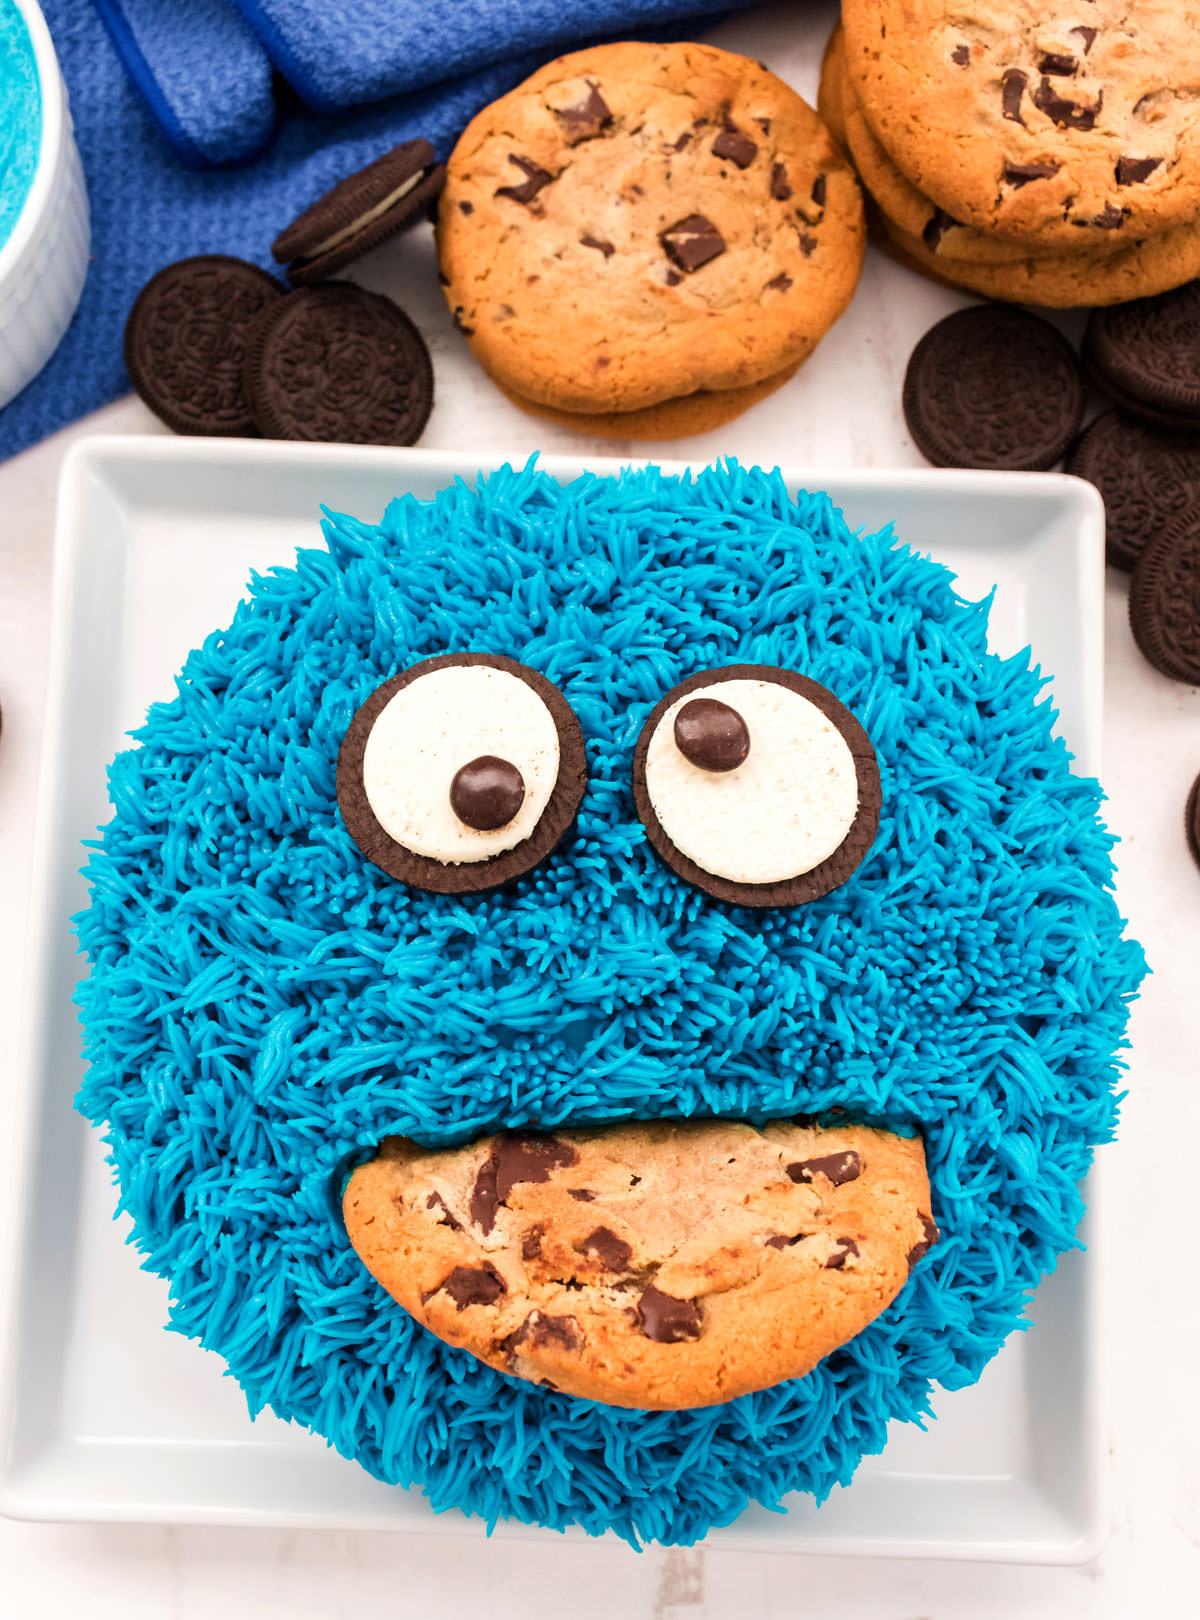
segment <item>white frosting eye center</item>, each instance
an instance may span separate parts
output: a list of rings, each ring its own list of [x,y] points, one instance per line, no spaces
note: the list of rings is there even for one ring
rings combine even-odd
[[[394,694],[375,721],[365,746],[362,771],[364,794],[377,821],[391,838],[411,852],[447,864],[482,861],[514,847],[533,833],[549,801],[559,772],[559,733],[545,700],[526,682],[507,671],[484,665],[450,665],[417,677]],[[508,767],[519,778],[524,790],[514,815],[499,826],[484,828],[468,825],[455,810],[451,792],[459,772],[486,759]],[[460,779],[457,801],[463,807]]]
[[[843,843],[858,813],[859,795],[857,764],[842,732],[814,703],[790,687],[769,679],[732,679],[694,688],[664,712],[649,742],[645,764],[645,789],[664,833],[676,848],[704,871],[738,884],[766,884],[800,876],[821,864]],[[749,749],[743,762],[731,769],[701,769],[687,758],[676,741],[675,720],[680,709],[699,700],[712,700],[735,710],[749,731]]]

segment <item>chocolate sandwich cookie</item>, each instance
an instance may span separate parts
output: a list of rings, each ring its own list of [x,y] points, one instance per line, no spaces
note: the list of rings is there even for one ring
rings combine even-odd
[[[1200,776],[1198,776],[1191,789],[1185,807],[1185,834],[1189,848],[1199,867],[1200,865]]]
[[[539,672],[504,656],[457,652],[425,660],[384,682],[359,707],[340,745],[336,777],[338,803],[346,828],[362,853],[385,872],[412,887],[436,893],[467,894],[493,889],[530,871],[556,848],[574,819],[586,785],[585,748],[580,724],[563,694]]]
[[[128,317],[124,338],[124,361],[135,390],[160,419],[178,433],[209,436],[257,436],[258,430],[245,388],[244,365],[249,334],[266,308],[282,305],[285,290],[273,277],[250,263],[226,255],[205,255],[176,261],[155,274],[141,290]]]
[[[902,396],[905,418],[917,447],[927,459],[937,466],[1016,470],[1046,470],[1060,459],[1080,428],[1084,405],[1083,381],[1074,351],[1057,330],[1036,316],[997,305],[961,310],[939,322],[925,334],[909,359]]]
[[[400,1137],[385,1141],[377,1158],[353,1172],[342,1200],[347,1233],[358,1255],[383,1288],[429,1331],[502,1371],[579,1397],[619,1406],[667,1409],[706,1406],[804,1374],[886,1308],[936,1241],[922,1141],[856,1125],[828,1127],[783,1120],[756,1127],[734,1121],[650,1121],[599,1128],[493,1136],[452,1150],[428,1150]]]
[[[433,372],[426,344],[407,316],[388,299],[347,283],[298,290],[264,313],[248,337],[244,375],[247,395],[257,427],[266,437],[312,441],[393,445],[412,445],[424,430],[433,402]]]
[[[281,232],[271,245],[275,260],[286,265],[290,281],[299,287],[328,277],[396,233],[423,219],[445,183],[445,167],[437,162],[430,142],[419,138],[400,145],[338,183]]]
[[[1187,840],[1187,845],[1195,858],[1195,862],[1200,868],[1200,775],[1192,784],[1192,791],[1187,797],[1187,802],[1184,806],[1184,833]]]
[[[1083,354],[1095,380],[1128,410],[1162,425],[1200,429],[1200,282],[1192,281],[1176,290],[1090,313],[1085,335]]]
[[[1068,454],[1065,471],[1093,483],[1103,496],[1106,512],[1106,558],[1111,565],[1131,571],[1145,547],[1154,540],[1172,517],[1200,503],[1200,436],[1155,427],[1113,409],[1098,417],[1084,432]]]
[[[1153,542],[1144,549],[1132,573],[1129,601],[1129,618],[1135,640],[1146,659],[1165,676],[1192,684],[1200,684],[1200,506],[1194,506],[1172,519]]]
[[[860,193],[853,175],[814,110],[758,63],[702,45],[622,43],[579,51],[550,63],[471,121],[451,156],[439,208],[438,249],[443,286],[456,325],[489,375],[522,399],[580,415],[634,411],[702,393],[723,393],[756,385],[806,358],[848,304],[860,276],[865,240]]]
[[[794,671],[762,665],[734,665],[696,673],[674,687],[653,709],[640,735],[632,762],[635,806],[655,852],[682,878],[715,899],[751,907],[795,906],[813,900],[846,882],[865,858],[877,833],[881,802],[880,776],[872,744],[857,720],[826,687]]]

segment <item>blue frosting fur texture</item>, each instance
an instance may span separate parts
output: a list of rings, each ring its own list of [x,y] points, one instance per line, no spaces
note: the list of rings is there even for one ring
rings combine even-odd
[[[922,1420],[932,1387],[969,1384],[1023,1317],[1026,1296],[1074,1239],[1092,1146],[1110,1138],[1127,1005],[1145,968],[1139,947],[1122,936],[1097,784],[1073,775],[1036,670],[986,652],[986,606],[963,603],[946,571],[883,534],[857,540],[824,495],[790,495],[780,476],[726,464],[681,481],[647,469],[559,486],[532,465],[389,507],[379,527],[329,515],[326,546],[256,579],[229,627],[209,637],[110,773],[114,816],[90,859],[91,904],[77,928],[92,969],[80,992],[90,1064],[78,1106],[103,1128],[138,1247],[170,1285],[170,1325],[223,1355],[250,1402],[308,1425],[383,1480],[422,1485],[435,1508],[683,1544],[796,1489],[822,1498],[883,1444],[889,1419]],[[500,1375],[422,1331],[374,1282],[349,1247],[337,1209],[345,1169],[388,1133],[448,1144],[500,1126],[695,1114],[768,1117],[835,1109],[924,1133],[940,1241],[886,1312],[807,1377],[706,1410],[645,1414],[579,1401]],[[844,888],[794,911],[754,912],[710,902],[657,862],[633,810],[629,768],[640,725],[663,692],[694,671],[738,661],[786,665],[828,685],[865,725],[880,759],[884,805],[874,850]],[[573,836],[513,889],[465,899],[410,892],[364,861],[341,823],[333,791],[337,747],[358,704],[389,675],[423,657],[457,649],[507,653],[561,686],[587,736],[590,780]]]

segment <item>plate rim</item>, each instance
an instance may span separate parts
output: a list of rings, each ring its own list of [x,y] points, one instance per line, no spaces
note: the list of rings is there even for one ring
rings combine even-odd
[[[443,483],[529,462],[529,455],[296,444],[267,441],[94,434],[68,449],[60,472],[51,597],[51,637],[30,886],[30,927],[13,1082],[8,1089],[10,1128],[5,1152],[6,1196],[0,1205],[0,1279],[8,1278],[0,1300],[0,1515],[13,1519],[350,1528],[363,1517],[180,1508],[178,1504],[75,1502],[40,1500],[14,1469],[11,1435],[19,1398],[20,1298],[32,1252],[33,1178],[39,1148],[37,1111],[44,1068],[42,1047],[57,927],[51,903],[55,873],[53,858],[64,807],[63,751],[72,650],[71,613],[76,570],[86,539],[84,517],[95,480],[103,484],[106,469],[220,462],[229,468],[310,469],[314,459],[342,470],[418,467],[445,475]],[[1106,1540],[1108,1471],[1102,1466],[1105,1370],[1102,1335],[1097,1332],[1100,1272],[1094,1260],[1105,1222],[1103,1159],[1095,1159],[1085,1183],[1089,1252],[1078,1257],[1083,1341],[1090,1349],[1080,1382],[1081,1433],[1086,1446],[1079,1468],[1086,1506],[1071,1535],[1021,1543],[807,1536],[779,1545],[738,1530],[738,1520],[704,1538],[722,1550],[1067,1564],[1093,1560]],[[826,491],[830,485],[877,492],[945,492],[1008,499],[1024,491],[1057,492],[1074,510],[1074,570],[1081,599],[1086,603],[1078,673],[1084,688],[1084,736],[1067,739],[1086,775],[1100,772],[1104,619],[1103,502],[1094,487],[1068,475],[915,468],[780,467],[787,488]],[[538,455],[539,467],[558,477],[652,465],[673,474],[714,464],[654,456]],[[475,1534],[481,1527],[463,1514],[429,1515],[425,1525],[395,1524],[392,1533]],[[497,1526],[497,1534],[536,1541],[549,1532],[510,1521]],[[565,1539],[588,1541],[577,1529]]]

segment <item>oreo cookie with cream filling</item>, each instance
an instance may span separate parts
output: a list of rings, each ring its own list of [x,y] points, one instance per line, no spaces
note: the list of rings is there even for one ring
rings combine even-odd
[[[653,710],[640,735],[633,760],[633,789],[637,812],[658,855],[682,878],[713,898],[748,907],[796,906],[826,894],[846,881],[866,857],[878,829],[882,790],[874,749],[862,726],[827,688],[795,671],[762,665],[735,665],[693,674],[668,692]]]
[[[379,868],[412,887],[436,893],[471,894],[495,888],[530,871],[556,848],[573,821],[587,781],[583,733],[570,705],[555,686],[535,670],[503,656],[467,652],[425,659],[379,686],[358,709],[340,747],[336,777],[338,804],[347,829],[362,853]]]
[[[419,222],[442,189],[446,175],[429,142],[419,138],[394,148],[339,183],[310,206],[275,238],[271,250],[278,263],[286,264],[288,278],[296,287],[323,280],[370,250],[390,236]]]

